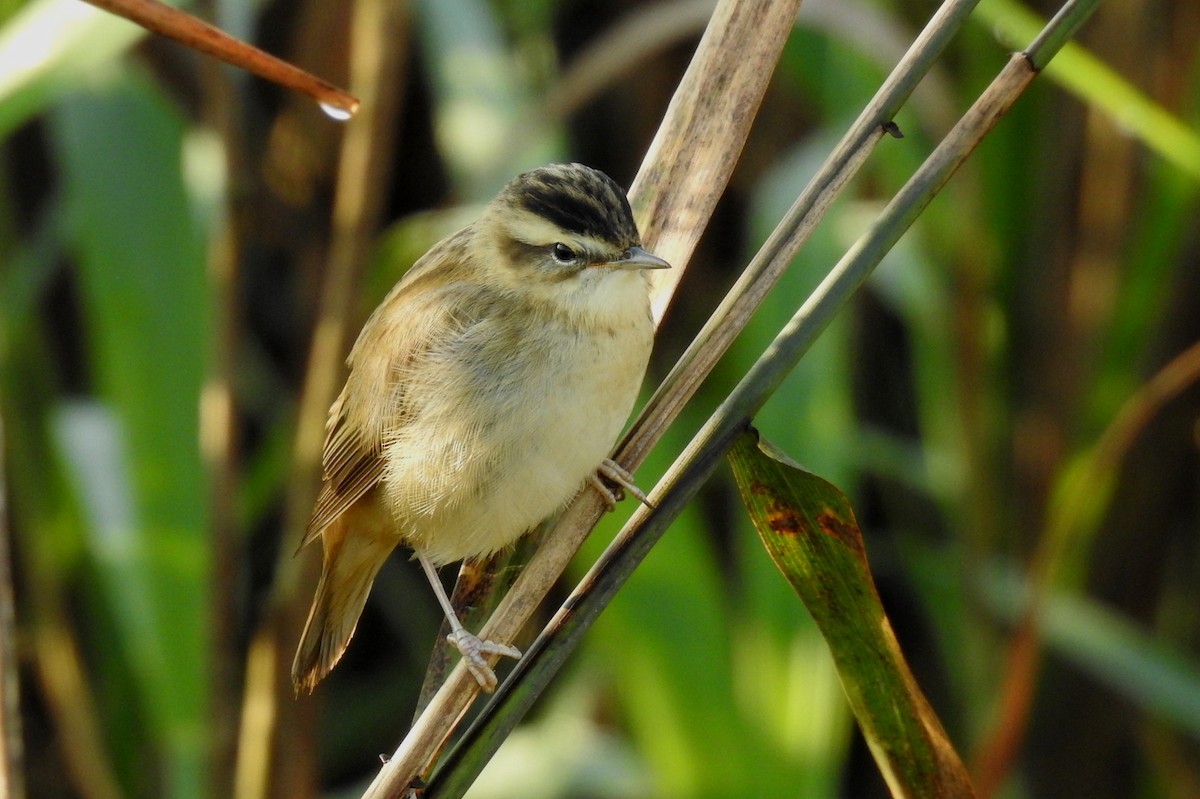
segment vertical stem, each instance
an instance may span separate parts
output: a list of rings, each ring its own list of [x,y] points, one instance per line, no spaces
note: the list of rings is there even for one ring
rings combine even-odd
[[[399,113],[408,24],[408,3],[383,0],[359,0],[354,5],[350,36],[350,88],[361,101],[360,113],[346,125],[340,152],[329,258],[298,417],[294,459],[275,583],[266,617],[252,640],[247,666],[235,794],[240,799],[287,796],[312,789],[315,754],[310,724],[295,723],[315,710],[311,700],[295,700],[288,670],[309,598],[311,560],[292,556],[311,511],[319,470],[325,418],[337,386],[367,262],[379,224],[389,180],[389,166],[394,159],[392,136]]]
[[[673,96],[663,120],[629,192],[643,238],[652,245],[652,250],[672,264],[674,268],[653,273],[652,305],[655,322],[661,321],[670,299],[736,165],[781,52],[801,4],[800,0],[723,2],[718,3],[689,66]]]
[[[15,613],[12,580],[11,537],[9,528],[6,494],[3,417],[0,411],[0,751],[0,795],[12,799],[23,799],[25,792],[23,768],[23,747],[19,695],[18,659],[16,653]]]
[[[211,295],[211,350],[200,405],[201,453],[207,473],[211,555],[209,601],[211,678],[208,686],[211,724],[209,755],[209,796],[227,796],[230,790],[237,745],[237,701],[240,678],[235,626],[239,613],[242,554],[236,507],[240,455],[236,421],[237,404],[234,387],[240,329],[237,318],[240,246],[232,220],[238,198],[229,191],[234,175],[241,174],[245,164],[245,150],[239,124],[238,102],[228,69],[218,62],[207,59],[200,61],[204,125],[218,136],[223,152],[222,195],[217,197],[208,251],[208,278]],[[217,4],[208,2],[206,11],[215,14]]]

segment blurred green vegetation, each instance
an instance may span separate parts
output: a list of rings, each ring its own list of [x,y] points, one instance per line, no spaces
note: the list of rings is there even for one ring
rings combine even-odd
[[[1017,718],[1019,737],[1002,763],[999,795],[1010,797],[1183,797],[1200,795],[1200,545],[1199,392],[1190,378],[1147,405],[1150,378],[1199,339],[1200,17],[1192,0],[1140,4],[1110,0],[973,156],[755,421],[768,439],[851,496],[885,606],[913,671],[961,754],[982,773],[995,766],[999,720]],[[259,751],[237,737],[242,701],[250,639],[273,611],[296,539],[286,512],[295,421],[329,254],[342,129],[307,101],[246,76],[207,69],[199,58],[73,0],[0,3],[0,401],[16,582],[26,779],[30,797],[233,796],[230,750]],[[887,793],[853,724],[822,638],[758,543],[727,474],[719,476],[671,530],[593,631],[586,649],[484,774],[472,795],[537,797],[882,796]],[[693,3],[416,1],[401,51],[404,77],[372,262],[349,327],[356,326],[410,262],[518,170],[553,159],[581,159],[629,184],[699,35]],[[732,182],[663,327],[651,377],[663,374],[933,9],[911,1],[813,2],[805,5]],[[347,658],[312,700],[275,697],[293,744],[269,762],[269,796],[354,796],[405,730],[438,619],[420,573],[399,555],[384,569]],[[1056,10],[988,0],[897,120],[907,137],[885,141],[638,478],[649,487],[839,255],[1029,34],[1029,16]],[[351,3],[215,3],[222,24],[334,82],[346,84]],[[609,30],[651,9],[667,14],[660,47],[560,110],[560,81]],[[1015,637],[1036,574],[1041,584],[1041,667],[1021,692]],[[222,450],[213,420],[222,375],[229,375],[236,445]],[[582,571],[629,511],[622,507],[599,527],[578,559]],[[233,291],[221,291],[217,266],[230,239],[237,269]],[[1136,397],[1145,411],[1116,443],[1108,430]],[[306,609],[312,586],[293,574],[295,610]],[[225,502],[235,510],[233,535],[218,534]]]

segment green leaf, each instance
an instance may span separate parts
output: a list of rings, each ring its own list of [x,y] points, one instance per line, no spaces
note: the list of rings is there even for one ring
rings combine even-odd
[[[874,586],[861,534],[847,498],[833,485],[804,470],[762,441],[752,429],[738,438],[729,454],[742,498],[769,554],[807,607],[828,643],[853,713],[894,796],[973,796],[973,791],[966,771],[908,668]]]
[[[207,545],[206,481],[200,458],[199,403],[204,376],[210,298],[205,278],[205,232],[197,220],[201,213],[186,188],[181,165],[184,140],[184,120],[144,78],[131,74],[92,93],[70,96],[56,110],[51,120],[63,176],[63,200],[78,276],[97,408],[60,429],[60,439],[71,460],[90,465],[89,477],[76,469],[77,482],[89,520],[89,545],[105,603],[102,612],[115,628],[138,694],[121,700],[137,704],[161,748],[167,796],[204,796],[205,735],[209,684],[207,606],[210,562]]]

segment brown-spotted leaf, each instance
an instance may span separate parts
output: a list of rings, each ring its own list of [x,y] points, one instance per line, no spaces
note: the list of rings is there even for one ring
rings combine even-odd
[[[833,485],[801,468],[750,429],[736,441],[729,455],[742,498],[769,554],[811,613],[831,650],[849,704],[892,793],[895,797],[971,797],[975,795],[966,770],[909,670],[881,604],[869,568],[863,539],[847,497]]]

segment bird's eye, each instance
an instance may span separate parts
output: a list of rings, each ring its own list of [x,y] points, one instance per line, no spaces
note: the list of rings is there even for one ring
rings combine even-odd
[[[553,257],[559,264],[570,264],[578,261],[578,256],[576,252],[568,246],[562,243],[557,243],[552,246],[551,251]]]

